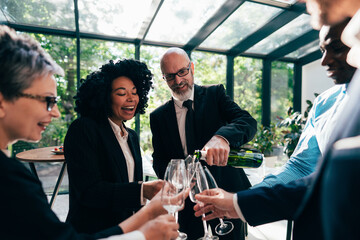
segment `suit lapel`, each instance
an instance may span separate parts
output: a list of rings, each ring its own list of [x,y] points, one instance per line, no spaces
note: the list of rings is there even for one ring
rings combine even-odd
[[[199,142],[199,136],[203,136],[202,135],[204,124],[204,117],[207,116],[205,110],[204,112],[205,105],[204,100],[205,102],[205,93],[204,89],[197,85],[194,85],[194,108],[195,122],[196,142],[196,146]],[[196,147],[199,148],[199,146]]]
[[[103,140],[110,158],[109,160],[112,160],[114,167],[118,168],[119,172],[121,173],[120,175],[122,182],[129,182],[128,177],[126,161],[124,155],[118,142],[107,118],[106,120],[102,122],[104,131],[102,131],[103,136]]]
[[[165,124],[164,129],[162,134],[166,136],[175,136],[169,139],[174,147],[176,151],[178,156],[184,155],[183,152],[179,131],[176,115],[174,103],[173,99],[172,99],[166,103],[164,108],[165,114],[161,115],[163,116],[162,122]]]
[[[133,132],[132,132],[127,129],[128,133],[129,133],[127,142],[131,151],[135,163],[134,170],[134,179],[135,181],[139,181],[142,180],[143,176],[142,167],[142,159],[135,147],[136,146],[137,146],[136,142],[138,141],[136,137]]]

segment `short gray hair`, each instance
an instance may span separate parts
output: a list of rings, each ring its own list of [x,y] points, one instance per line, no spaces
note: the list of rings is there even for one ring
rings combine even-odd
[[[64,71],[45,51],[36,40],[24,34],[18,34],[12,29],[4,25],[0,25],[0,91],[6,100],[11,100],[16,99],[18,94],[30,87],[34,80],[49,75],[49,74],[54,75],[55,74],[64,75]]]

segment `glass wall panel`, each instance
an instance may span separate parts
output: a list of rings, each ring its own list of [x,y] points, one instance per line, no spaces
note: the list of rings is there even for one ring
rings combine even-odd
[[[148,16],[152,0],[124,0],[120,1],[116,0],[99,1],[87,0],[83,0],[78,2],[79,8],[79,23],[80,31],[85,32],[89,32],[99,34],[103,34],[131,38],[136,38],[145,19]]]
[[[319,39],[316,40],[306,45],[291,53],[285,56],[285,57],[294,58],[300,58],[306,55],[316,51],[320,49],[319,47],[319,43],[320,43]]]
[[[183,44],[187,43],[191,38],[202,26],[219,8],[226,0],[219,0],[215,1],[211,0],[166,0],[163,4],[157,16],[154,21],[145,40]]]
[[[75,30],[74,4],[74,0],[5,0],[0,2],[0,6],[1,10],[5,13],[7,17],[9,22],[13,22],[22,24],[26,24],[42,26],[58,28],[71,30]]]
[[[146,156],[151,156],[153,151],[152,144],[152,136],[150,128],[149,116],[152,111],[163,104],[170,99],[171,95],[170,90],[165,82],[162,78],[160,67],[160,59],[167,49],[167,48],[154,47],[150,46],[142,46],[140,52],[140,60],[146,63],[153,74],[153,83],[154,89],[151,90],[149,94],[148,108],[146,109],[146,113],[140,116],[141,123],[140,126],[140,144],[144,151]]]
[[[213,48],[222,49],[220,50],[228,49],[232,47],[239,42],[257,30],[266,23],[273,17],[279,13],[281,9],[251,2],[245,2],[223,23],[201,44],[200,47]]]
[[[311,30],[312,28],[310,24],[310,16],[307,14],[302,14],[275,32],[246,51],[248,53],[267,54],[273,51],[277,48],[285,44],[307,32]]]
[[[226,55],[215,54],[204,52],[198,51],[194,51],[191,55],[191,59],[193,62],[195,67],[194,80],[195,84],[203,85],[218,84],[223,84],[226,89]]]
[[[262,109],[261,99],[262,79],[262,60],[242,57],[236,57],[234,60],[234,101],[243,109],[247,111],[256,119],[258,123],[261,123]]]
[[[135,58],[135,47],[133,44],[129,44],[107,41],[95,40],[85,39],[81,39],[81,71],[81,78],[85,78],[89,73],[97,70],[104,64],[112,60],[116,60],[124,58]]]
[[[81,73],[81,78],[84,79],[90,73],[99,70],[100,67],[105,64],[112,60],[116,61],[120,59],[127,58],[135,59],[135,45],[115,42],[96,40],[85,39],[81,39]],[[126,122],[126,126],[130,127],[134,129],[135,118],[134,118]]]
[[[271,85],[271,123],[277,123],[282,119],[287,117],[287,111],[289,107],[293,107],[293,84],[294,86],[293,77],[293,73],[294,66],[292,63],[278,62],[272,62]]]

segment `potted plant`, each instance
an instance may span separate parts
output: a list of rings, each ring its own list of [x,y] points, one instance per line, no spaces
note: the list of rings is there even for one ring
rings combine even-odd
[[[284,129],[282,131],[284,135],[284,151],[287,155],[289,157],[292,155],[296,147],[299,140],[304,127],[308,117],[308,115],[313,105],[311,101],[309,100],[305,100],[308,105],[308,106],[303,116],[300,112],[294,112],[292,107],[288,107],[287,113],[288,117],[280,122],[278,126]],[[315,97],[316,97],[320,94],[314,93]]]

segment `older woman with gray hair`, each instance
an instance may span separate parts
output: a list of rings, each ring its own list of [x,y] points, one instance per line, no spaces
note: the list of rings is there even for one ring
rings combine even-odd
[[[0,199],[0,210],[3,218],[0,227],[0,239],[97,239],[115,235],[110,239],[176,239],[178,226],[175,222],[174,218],[168,215],[156,216],[165,213],[158,197],[130,218],[115,226],[92,235],[86,234],[78,234],[71,225],[61,222],[51,210],[41,184],[19,161],[10,158],[4,153],[8,145],[19,139],[31,141],[37,141],[41,139],[41,134],[51,122],[52,118],[61,116],[57,107],[58,101],[54,74],[64,74],[62,70],[40,46],[35,40],[24,35],[17,35],[14,30],[0,24],[0,148],[0,187],[3,194]]]

